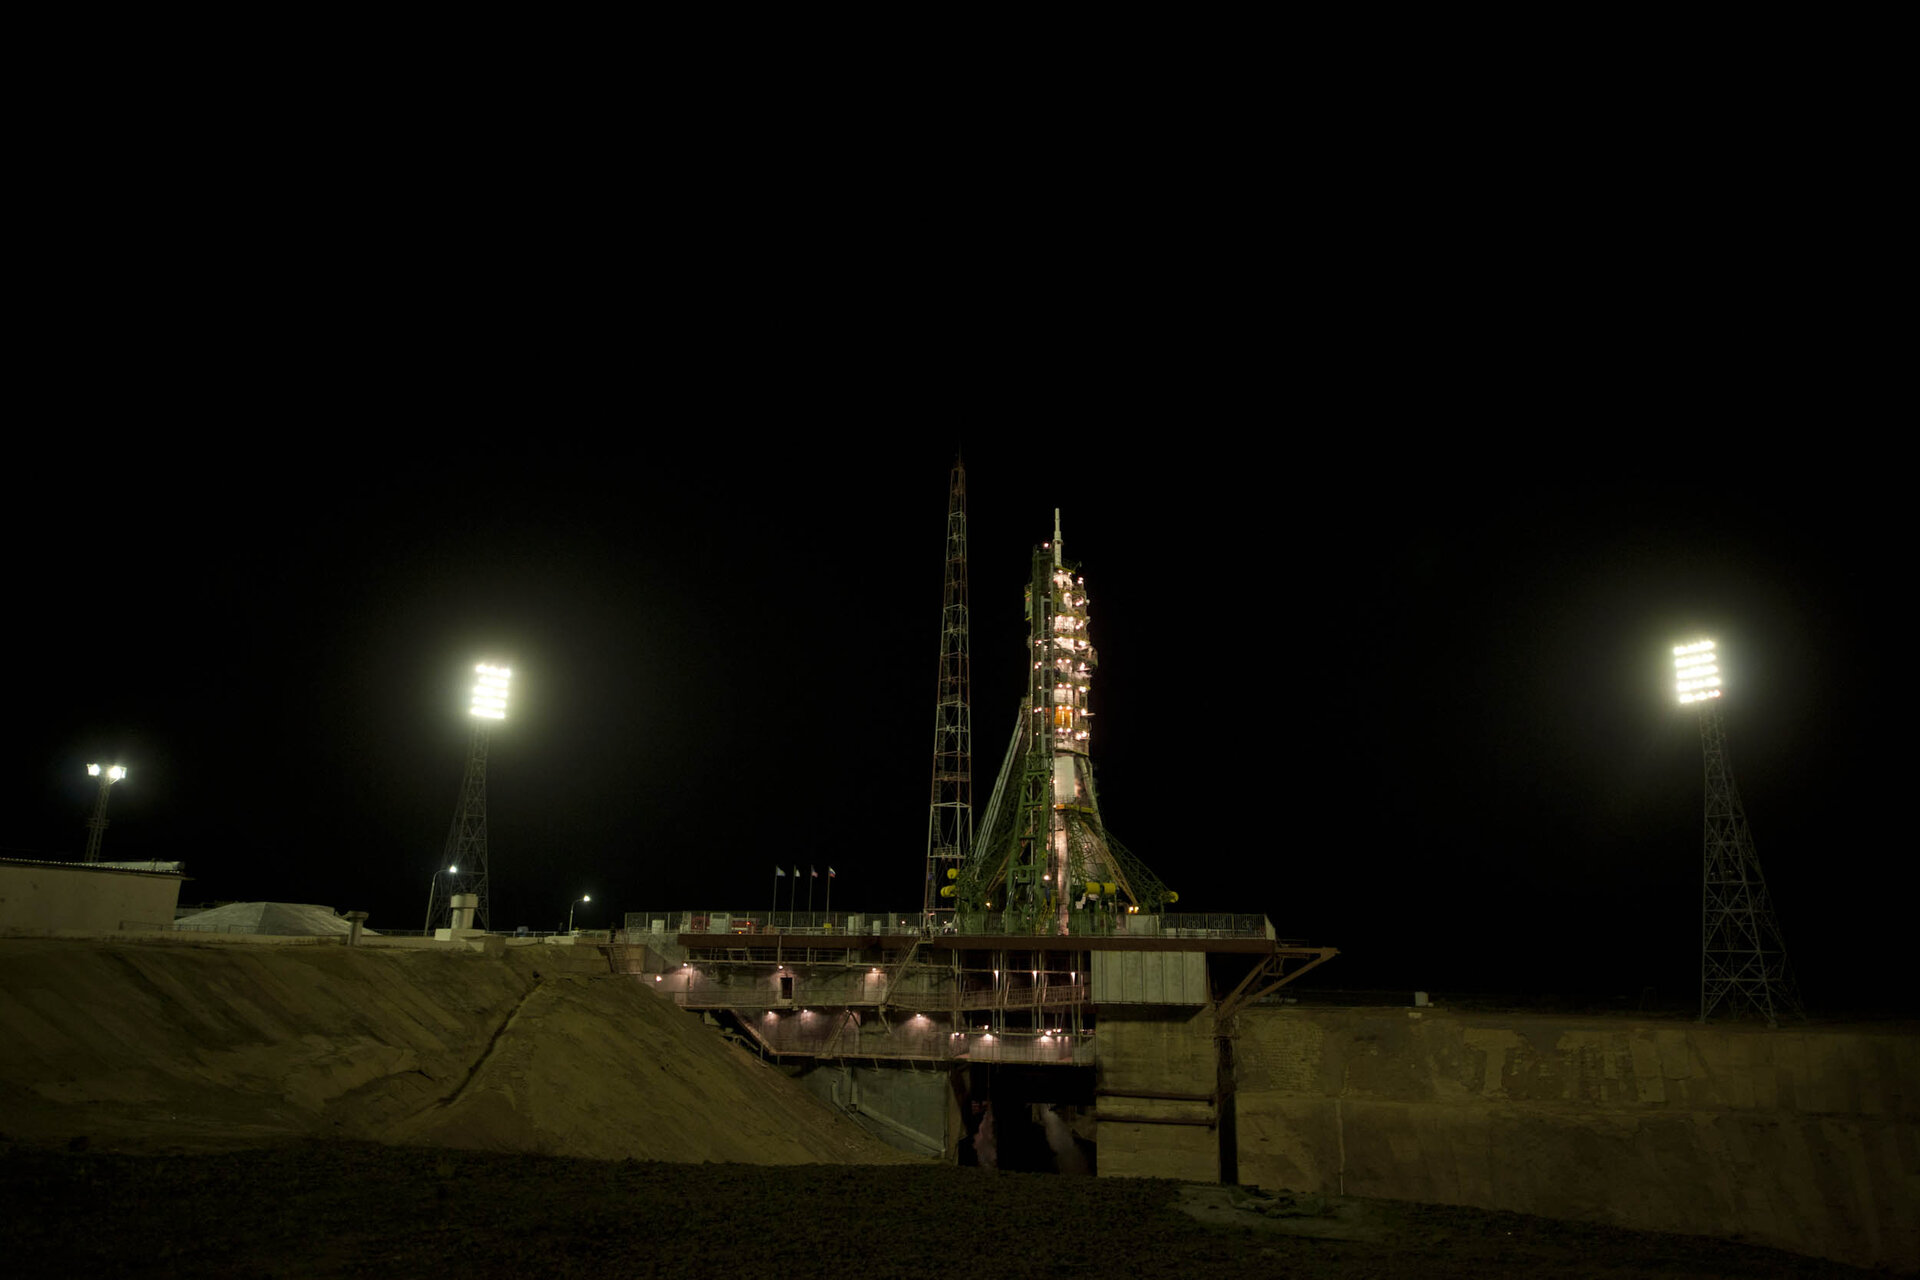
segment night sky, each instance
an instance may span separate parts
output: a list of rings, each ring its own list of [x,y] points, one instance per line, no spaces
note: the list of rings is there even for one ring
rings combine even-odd
[[[1593,438],[1411,447],[1375,427],[1222,428],[1138,408],[1117,425],[1038,418],[1031,430],[966,431],[913,422],[838,431],[780,421],[767,397],[650,422],[442,429],[416,439],[306,428],[184,454],[163,438],[98,451],[60,478],[61,499],[92,514],[58,533],[17,505],[6,518],[16,557],[13,667],[25,699],[6,736],[7,856],[78,857],[97,759],[130,767],[112,796],[105,857],[184,859],[184,902],[269,899],[370,910],[372,928],[418,929],[458,796],[473,662],[503,660],[516,670],[512,717],[494,735],[489,782],[494,926],[555,929],[580,893],[584,926],[630,911],[767,908],[778,865],[836,870],[835,909],[900,909],[917,904],[925,838],[948,470],[957,446],[969,466],[976,787],[984,805],[1023,689],[1022,591],[1030,552],[1062,508],[1068,556],[1083,564],[1099,653],[1094,752],[1107,824],[1195,910],[1264,912],[1285,936],[1342,948],[1323,985],[1687,1001],[1697,991],[1701,758],[1694,720],[1669,701],[1669,645],[1705,633],[1720,640],[1732,681],[1724,702],[1736,775],[1809,1004],[1832,1011],[1905,1003],[1893,962],[1907,914],[1876,883],[1891,846],[1890,678],[1870,668],[1880,594],[1897,579],[1890,509],[1871,492],[1781,470],[1750,485],[1645,480],[1663,468],[1586,466]]]

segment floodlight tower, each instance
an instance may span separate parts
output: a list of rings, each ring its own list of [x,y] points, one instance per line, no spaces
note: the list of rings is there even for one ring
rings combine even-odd
[[[1750,1009],[1764,1017],[1771,1028],[1783,1012],[1804,1016],[1791,976],[1784,945],[1727,756],[1720,698],[1724,687],[1714,640],[1701,640],[1673,647],[1677,698],[1698,713],[1705,770],[1702,921],[1701,1022],[1723,1007],[1733,1017]]]
[[[1053,539],[1035,549],[1027,592],[1029,690],[1022,702],[1010,749],[979,827],[979,840],[954,883],[941,891],[958,900],[964,931],[990,926],[981,913],[1002,909],[1007,933],[1058,934],[1111,931],[1120,912],[1157,912],[1178,898],[1105,829],[1099,810],[1092,772],[1090,688],[1098,658],[1089,638],[1088,598],[1084,579],[1065,557],[1057,508]]]
[[[105,815],[111,785],[124,778],[128,772],[125,767],[117,764],[104,767],[96,763],[91,763],[87,765],[88,775],[99,779],[97,799],[87,823],[89,833],[83,861],[90,863],[98,862],[100,851],[108,821]]]
[[[444,903],[433,919],[453,923],[454,895],[471,894],[476,898],[473,925],[483,930],[490,928],[485,774],[492,725],[505,718],[511,669],[483,662],[475,666],[477,676],[469,708],[472,725],[466,767],[459,801],[441,861],[448,869],[449,887]]]
[[[968,595],[965,474],[963,463],[957,457],[951,474],[931,790],[923,906],[924,923],[949,922],[956,905],[951,895],[942,898],[940,890],[956,878],[972,846],[972,763],[970,717],[970,629]]]

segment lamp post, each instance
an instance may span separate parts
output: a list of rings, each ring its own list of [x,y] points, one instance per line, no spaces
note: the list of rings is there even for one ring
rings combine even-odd
[[[433,932],[432,923],[435,895],[438,877],[442,872],[437,868],[430,879],[426,919],[423,928],[423,934],[429,935]],[[448,874],[458,875],[458,865],[453,865],[445,869]]]
[[[574,911],[578,904],[585,902],[591,902],[591,895],[584,895],[580,898],[575,900],[570,905],[568,921],[568,933],[571,934],[573,930]]]
[[[96,763],[91,763],[86,766],[88,774],[99,779],[99,787],[96,802],[88,822],[89,832],[84,861],[89,863],[98,862],[100,850],[108,820],[105,816],[110,786],[126,777],[126,767],[116,764],[104,767]]]

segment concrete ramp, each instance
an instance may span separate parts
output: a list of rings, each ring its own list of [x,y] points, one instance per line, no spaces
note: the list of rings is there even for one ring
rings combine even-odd
[[[627,976],[552,973],[547,948],[510,949],[496,958],[464,950],[194,945],[185,940],[124,943],[0,939],[0,1126],[10,1138],[148,1150],[208,1150],[298,1137],[337,1136],[476,1149],[674,1161],[894,1163],[910,1159],[869,1138],[778,1072],[734,1047]]]

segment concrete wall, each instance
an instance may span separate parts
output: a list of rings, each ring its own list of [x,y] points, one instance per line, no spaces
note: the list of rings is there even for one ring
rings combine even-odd
[[[1216,1094],[1218,1071],[1211,1010],[1178,1009],[1126,1011],[1103,1007],[1094,1041],[1098,1170],[1101,1176],[1149,1176],[1213,1182],[1220,1177]]]
[[[1210,1001],[1206,956],[1201,952],[1095,951],[1091,953],[1092,998],[1096,1004],[1137,1003],[1203,1005]]]
[[[859,1122],[869,1133],[899,1150],[953,1162],[962,1130],[959,1110],[948,1068],[921,1069],[825,1064],[810,1069],[798,1078],[811,1094]]]
[[[0,862],[0,932],[45,935],[60,933],[116,933],[125,929],[171,927],[182,881],[179,875],[72,865]]]
[[[1495,1208],[1656,1230],[1732,1236],[1861,1265],[1920,1268],[1920,1035],[1871,1029],[1708,1026],[1678,1022],[1455,1014],[1436,1010],[1286,1010],[1247,1010],[1237,1021],[1234,1110],[1239,1180],[1245,1184]]]

